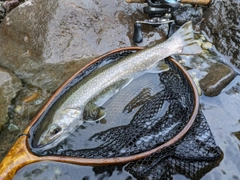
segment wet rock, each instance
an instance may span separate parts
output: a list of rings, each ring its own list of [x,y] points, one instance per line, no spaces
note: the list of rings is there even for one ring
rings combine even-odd
[[[208,74],[203,78],[199,81],[200,86],[206,96],[215,96],[219,94],[224,87],[225,87],[234,79],[235,75],[234,71],[228,66],[225,65],[221,63],[215,62],[217,63],[212,64],[210,68],[208,70]]]
[[[214,45],[215,45],[219,52],[230,57],[231,59],[230,60],[232,64],[233,64],[240,69],[240,15],[239,17],[240,11],[240,1],[238,0],[215,0],[214,4],[209,8],[204,11],[204,15],[202,16],[206,19],[203,22],[201,27],[207,34],[212,40]]]
[[[22,84],[20,80],[17,77],[7,70],[2,68],[0,68],[0,108],[0,132],[3,127],[8,121],[8,107],[11,103],[11,100],[15,97],[17,93],[21,88]]]
[[[21,125],[26,124],[24,125],[28,125],[29,122],[40,109],[47,100],[51,95],[51,93],[49,93],[36,87],[34,87],[24,84],[22,88],[19,92],[17,97],[16,97],[12,103],[12,106],[11,113],[17,115],[21,120],[22,118]],[[23,121],[24,119],[24,123]]]
[[[20,0],[4,0],[3,4],[2,2],[2,6],[6,11],[6,13],[8,13],[18,6],[20,2],[18,1]]]
[[[2,22],[2,20],[6,15],[6,9],[2,6],[3,2],[0,2],[0,22]]]
[[[4,19],[6,15],[6,13],[8,13],[13,9],[19,5],[19,1],[17,0],[9,0],[2,2],[0,0],[0,21],[1,23],[3,18]]]
[[[180,8],[173,12],[173,19],[175,20],[176,24],[180,26],[187,22],[191,20],[193,23],[195,25],[201,21],[202,17],[202,8],[200,7],[196,8],[192,6],[187,5],[186,7],[186,5],[181,7]]]
[[[9,69],[15,73],[23,82],[52,92],[75,72],[90,61],[95,57],[114,49],[131,45],[131,38],[133,30],[133,24],[135,20],[143,18],[142,7],[135,5],[130,5],[121,0],[113,1],[110,0],[102,1],[69,0],[71,1],[61,0],[57,1],[53,0],[44,1],[40,0],[30,0],[20,5],[9,13],[0,25],[0,65]],[[142,11],[137,11],[137,6]],[[156,27],[152,32],[158,29]]]
[[[8,127],[4,125],[4,127],[0,134],[0,162],[2,159],[6,154],[9,150],[12,145],[18,138],[20,133],[24,133],[23,132],[29,124],[32,119],[50,96],[51,94],[38,88],[24,84],[23,85],[20,91],[18,91],[17,96],[11,101],[11,105],[8,109],[8,113],[9,123]],[[38,96],[34,95],[38,93]]]

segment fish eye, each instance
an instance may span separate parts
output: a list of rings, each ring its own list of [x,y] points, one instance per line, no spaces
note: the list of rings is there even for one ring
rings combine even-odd
[[[53,125],[50,130],[50,134],[52,135],[56,135],[57,134],[61,131],[61,127],[54,125]]]
[[[61,129],[58,128],[54,129],[51,133],[52,135],[56,135],[60,130]]]

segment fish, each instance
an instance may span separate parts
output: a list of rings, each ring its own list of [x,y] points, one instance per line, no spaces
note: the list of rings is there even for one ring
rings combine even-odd
[[[168,57],[177,54],[185,54],[192,55],[201,53],[202,49],[194,39],[193,34],[192,22],[190,20],[181,27],[169,38],[165,41],[154,46],[145,48],[142,50],[132,54],[117,61],[108,64],[95,70],[76,84],[60,98],[52,117],[45,131],[41,134],[36,146],[44,151],[55,147],[65,139],[84,123],[89,120],[97,121],[103,119],[106,114],[102,108],[103,104],[109,100],[112,96],[125,87],[134,79],[141,77],[144,73],[156,73],[160,61]],[[85,115],[94,116],[85,118]],[[85,111],[91,111],[90,113]]]

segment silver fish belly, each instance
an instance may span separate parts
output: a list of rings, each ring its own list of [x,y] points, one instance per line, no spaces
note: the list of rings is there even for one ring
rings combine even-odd
[[[67,137],[83,123],[83,114],[85,106],[90,103],[95,103],[95,105],[99,107],[105,103],[112,96],[128,84],[134,79],[149,71],[156,66],[158,62],[169,56],[176,54],[199,54],[202,50],[193,38],[192,22],[189,22],[185,24],[166,41],[153,47],[145,49],[119,60],[119,61],[111,63],[94,71],[89,75],[78,83],[72,92],[65,92],[67,93],[54,114],[53,118],[46,131],[41,136],[38,142],[38,146],[44,150],[54,147]]]

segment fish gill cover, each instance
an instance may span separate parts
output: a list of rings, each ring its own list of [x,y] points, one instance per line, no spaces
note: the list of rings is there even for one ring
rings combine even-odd
[[[170,70],[164,72],[157,75],[159,81],[155,84],[164,86],[164,88],[160,88],[152,95],[148,88],[144,89],[137,95],[128,100],[129,102],[122,109],[123,119],[129,114],[133,114],[129,123],[124,125],[114,127],[98,132],[88,138],[86,142],[96,144],[95,147],[74,147],[74,144],[84,136],[83,134],[75,138],[73,143],[69,146],[65,146],[71,139],[67,139],[56,147],[45,151],[41,155],[54,155],[90,158],[105,158],[129,156],[150,150],[168,141],[176,136],[186,125],[192,112],[194,106],[193,95],[189,84],[178,68],[166,59],[166,63],[170,66]],[[222,158],[222,152],[215,142],[207,122],[200,109],[193,125],[184,137],[172,145],[165,148],[161,151],[136,161],[130,162],[124,165],[124,169],[138,179],[171,179],[173,174],[180,173],[191,179],[199,179],[213,168],[216,167]],[[98,171],[107,171],[111,172],[114,168],[109,166],[104,168],[98,167],[93,167]],[[91,127],[87,126],[87,131],[91,131]],[[113,121],[120,121],[119,116]],[[78,131],[82,131],[80,127]],[[77,136],[76,132],[73,136]]]

